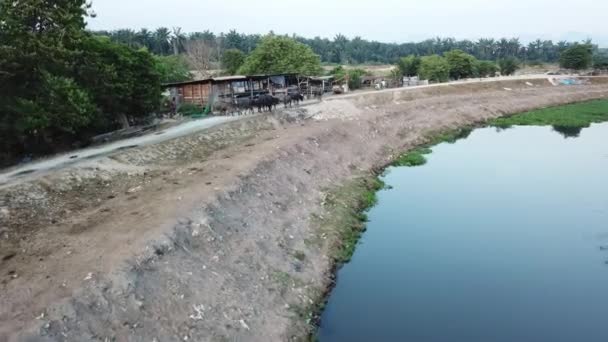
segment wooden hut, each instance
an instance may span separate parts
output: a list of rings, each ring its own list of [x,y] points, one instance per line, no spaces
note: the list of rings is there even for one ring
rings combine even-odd
[[[277,74],[275,75],[224,76],[191,81],[171,83],[165,84],[164,87],[169,90],[170,98],[175,100],[177,107],[185,102],[202,106],[218,101],[227,102],[232,102],[233,97],[254,97],[262,93],[267,93],[274,94],[284,92],[291,87],[299,87],[299,77],[295,74]]]

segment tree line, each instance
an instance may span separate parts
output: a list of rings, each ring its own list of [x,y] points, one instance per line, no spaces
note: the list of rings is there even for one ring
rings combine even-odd
[[[28,158],[81,146],[89,141],[92,136],[151,119],[169,101],[161,96],[161,83],[191,79],[192,66],[203,75],[215,68],[223,68],[227,74],[254,74],[297,73],[307,75],[322,74],[321,62],[351,63],[368,62],[397,63],[393,73],[395,77],[418,75],[436,82],[452,79],[492,76],[499,70],[504,74],[512,74],[524,59],[559,61],[565,68],[584,69],[592,63],[597,67],[608,69],[608,55],[591,44],[569,43],[533,43],[533,49],[521,45],[518,40],[480,40],[476,42],[438,39],[406,44],[385,44],[356,38],[351,40],[341,35],[332,40],[318,38],[312,39],[270,34],[264,36],[239,34],[235,31],[218,35],[208,31],[186,35],[179,28],[132,31],[93,32],[86,30],[85,18],[92,14],[86,0],[62,0],[59,7],[56,0],[25,0],[16,5],[13,1],[0,1],[0,137],[0,165],[7,165]],[[338,79],[348,80],[352,88],[358,87],[365,70],[336,67],[331,73]]]
[[[419,42],[399,43],[386,43],[370,41],[357,36],[351,39],[339,33],[332,39],[317,37],[311,39],[296,35],[289,36],[294,40],[311,47],[315,54],[320,56],[322,63],[350,64],[373,63],[393,64],[402,56],[413,55],[425,56],[432,55],[441,55],[452,50],[460,50],[480,60],[496,60],[508,58],[516,58],[525,63],[558,63],[561,52],[577,43],[563,41],[537,40],[524,44],[517,38],[503,38],[499,39],[483,38],[476,40],[457,40],[453,38],[439,38],[429,39]],[[245,34],[232,30],[227,33],[216,34],[210,31],[196,32],[186,34],[179,28],[170,29],[162,27],[153,31],[146,29],[138,30],[124,29],[113,31],[96,31],[97,34],[109,36],[113,40],[135,48],[144,47],[158,55],[185,53],[188,43],[192,41],[204,41],[207,45],[218,49],[218,62],[223,50],[235,49],[247,54],[251,53],[262,40],[264,36],[259,34]],[[594,51],[599,49],[588,41]]]

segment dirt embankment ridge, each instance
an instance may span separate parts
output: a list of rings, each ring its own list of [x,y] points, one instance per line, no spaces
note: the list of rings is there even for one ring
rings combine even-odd
[[[0,282],[0,341],[282,341],[305,338],[310,329],[310,310],[331,281],[333,234],[319,229],[318,220],[327,214],[323,205],[328,191],[349,180],[387,163],[400,152],[423,141],[429,132],[484,122],[490,118],[535,108],[608,97],[608,79],[592,78],[580,85],[556,86],[542,79],[492,82],[378,92],[336,98],[281,114],[246,118],[204,132],[154,145],[124,151],[93,163],[85,163],[3,189],[0,198]]]

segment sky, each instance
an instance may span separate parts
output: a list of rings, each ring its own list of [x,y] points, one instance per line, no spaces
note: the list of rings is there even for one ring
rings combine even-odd
[[[296,34],[311,38],[317,36],[331,38],[340,32],[350,38],[360,36],[365,39],[397,43],[415,41],[436,37],[451,37],[463,39],[518,37],[524,42],[537,38],[559,40],[581,40],[589,38],[603,47],[608,47],[608,26],[605,22],[608,11],[608,0],[592,0],[561,1],[553,0],[358,0],[309,0],[303,1],[280,0],[93,0],[93,9],[98,17],[88,19],[90,30],[129,28],[133,29],[165,27],[181,27],[184,32],[209,30],[218,33],[235,29],[239,32],[264,34],[273,31],[278,34]]]

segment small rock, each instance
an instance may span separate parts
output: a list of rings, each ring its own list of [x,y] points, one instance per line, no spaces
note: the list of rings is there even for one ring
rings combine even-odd
[[[142,186],[137,186],[133,188],[132,188],[127,191],[127,193],[134,193],[140,191],[142,188]]]
[[[243,328],[247,329],[245,330],[250,330],[250,328],[242,318],[240,321],[239,319],[239,322]]]

